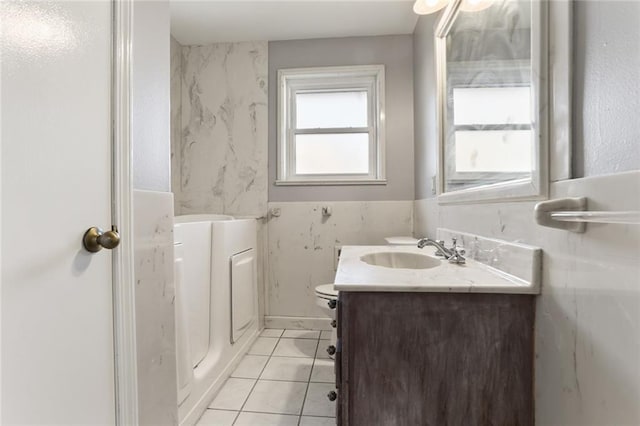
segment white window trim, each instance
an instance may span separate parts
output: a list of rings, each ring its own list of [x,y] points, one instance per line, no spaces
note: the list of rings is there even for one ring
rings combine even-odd
[[[284,69],[278,70],[277,163],[277,176],[276,185],[367,185],[386,184],[385,153],[385,83],[384,65],[368,65],[364,66],[351,66]],[[295,153],[294,134],[308,134],[331,133],[336,131],[343,133],[353,132],[360,133],[371,133],[369,152],[369,174],[341,174],[299,175],[295,173]],[[295,92],[326,90],[333,93],[341,90],[364,89],[372,101],[368,113],[369,127],[295,130],[292,125],[295,121]]]

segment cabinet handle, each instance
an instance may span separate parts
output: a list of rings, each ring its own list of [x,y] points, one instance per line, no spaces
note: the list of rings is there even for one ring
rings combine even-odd
[[[336,352],[336,347],[333,345],[329,345],[326,350],[329,355],[334,355]]]
[[[335,309],[337,304],[337,300],[329,300],[328,303],[329,308],[331,309]]]
[[[327,395],[327,397],[329,400],[330,401],[335,401],[337,398],[337,393],[334,391],[330,391]]]
[[[332,328],[336,328],[337,326],[337,322],[336,320],[332,320],[331,323]]]

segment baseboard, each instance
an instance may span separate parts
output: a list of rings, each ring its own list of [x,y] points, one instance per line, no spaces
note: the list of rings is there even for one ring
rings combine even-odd
[[[279,316],[265,316],[265,328],[286,329],[298,329],[321,330],[332,330],[330,318],[297,317]]]

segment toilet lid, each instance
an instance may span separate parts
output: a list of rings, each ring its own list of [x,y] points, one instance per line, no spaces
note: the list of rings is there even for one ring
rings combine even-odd
[[[335,297],[334,298],[338,296],[338,291],[334,289],[334,285],[332,284],[322,284],[324,285],[320,285],[316,286],[315,291],[317,294],[331,297]]]

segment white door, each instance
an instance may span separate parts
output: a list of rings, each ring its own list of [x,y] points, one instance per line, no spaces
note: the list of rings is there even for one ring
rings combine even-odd
[[[74,2],[15,2],[1,1],[1,229],[1,404],[2,424],[94,425],[115,423],[111,255],[108,249],[92,255],[82,249],[81,240],[86,229],[93,226],[110,228],[110,70],[111,4],[107,1]]]

